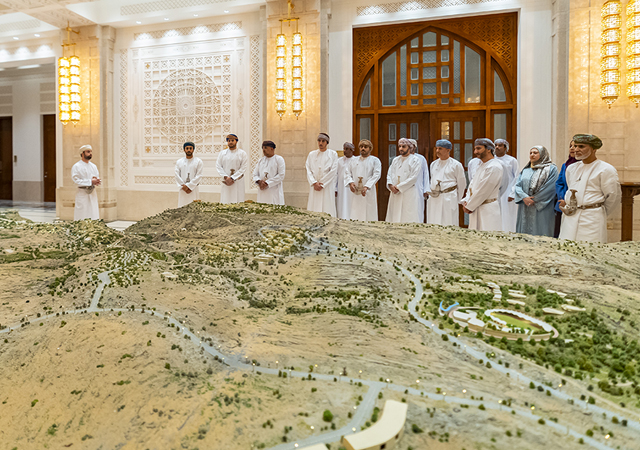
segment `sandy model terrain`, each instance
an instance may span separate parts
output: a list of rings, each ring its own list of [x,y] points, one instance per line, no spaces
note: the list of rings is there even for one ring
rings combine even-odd
[[[634,448],[640,438],[639,335],[640,313],[640,244],[592,245],[523,236],[430,226],[342,221],[285,207],[196,203],[143,220],[121,234],[93,221],[65,224],[34,224],[13,215],[0,216],[0,441],[3,449],[62,448],[112,449],[293,448],[320,442],[339,450],[341,436],[374,424],[372,415],[389,397],[410,404],[404,436],[396,448],[583,448]],[[517,309],[538,317],[560,330],[559,338],[535,344],[478,335],[449,320],[440,309],[457,302],[480,312],[496,307]],[[543,307],[577,307],[554,318],[543,312]],[[505,297],[494,301],[490,282],[499,284]]]

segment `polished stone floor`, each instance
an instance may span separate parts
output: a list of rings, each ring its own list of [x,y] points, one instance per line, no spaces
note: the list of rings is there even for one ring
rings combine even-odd
[[[56,206],[54,202],[23,202],[7,200],[0,200],[0,211],[12,209],[13,210],[17,210],[20,215],[21,216],[34,222],[48,223],[52,223],[57,220],[56,213]],[[118,231],[122,231],[135,223],[134,221],[118,221],[120,220],[107,223],[108,226]]]

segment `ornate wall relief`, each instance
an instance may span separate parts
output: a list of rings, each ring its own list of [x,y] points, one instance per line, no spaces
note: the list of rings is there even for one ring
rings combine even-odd
[[[120,186],[139,185],[166,185],[166,189],[174,189],[173,164],[182,155],[183,142],[192,141],[196,144],[196,152],[206,165],[203,186],[219,186],[221,182],[215,169],[216,157],[225,147],[225,136],[231,132],[239,134],[242,146],[249,155],[252,171],[261,155],[262,126],[261,85],[262,74],[260,36],[254,36],[186,42],[179,44],[154,45],[132,42],[133,48],[123,49],[120,55],[119,85],[120,125],[119,129],[120,159]],[[248,43],[251,47],[251,61],[242,56]],[[245,60],[249,70],[243,70]],[[249,105],[245,109],[245,98]]]

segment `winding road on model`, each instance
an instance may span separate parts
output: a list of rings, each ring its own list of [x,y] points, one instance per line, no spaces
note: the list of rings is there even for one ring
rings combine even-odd
[[[268,450],[294,450],[317,444],[325,444],[339,441],[341,437],[359,431],[371,414],[379,393],[383,389],[387,389],[434,400],[443,400],[449,403],[476,406],[483,404],[486,409],[498,411],[507,411],[514,410],[518,416],[536,422],[542,417],[534,414],[531,410],[512,406],[508,407],[496,402],[474,400],[437,393],[402,385],[349,377],[337,377],[314,372],[313,377],[318,380],[356,384],[361,383],[369,388],[358,406],[354,406],[355,412],[347,425],[339,429],[330,431],[293,442],[284,443],[273,447]],[[172,317],[172,312],[146,309],[111,309],[107,310],[97,307],[105,289],[111,282],[109,274],[117,270],[123,269],[133,258],[132,253],[125,253],[121,266],[115,269],[103,272],[98,275],[99,283],[94,294],[89,308],[67,311],[61,314],[113,312],[141,312],[164,319],[175,326],[182,333],[187,336],[207,353],[228,367],[244,371],[252,371],[257,370],[248,358],[237,355],[225,355],[220,352],[221,344],[217,347],[209,345],[198,336],[185,327],[183,323]],[[419,278],[405,268],[395,264],[403,275],[415,286],[415,294],[409,304],[408,312],[420,323],[440,336],[448,330],[440,330],[436,324],[421,317],[415,310],[425,291]],[[549,419],[545,425],[563,433],[570,435],[599,450],[612,449],[608,445]],[[565,401],[573,400],[574,404],[599,414],[606,413],[607,417],[617,415],[606,409],[572,397],[564,392],[551,388],[551,395]],[[455,336],[449,335],[448,340],[457,344],[456,351],[463,351],[478,360],[486,357],[482,352],[463,342]],[[517,371],[497,364],[491,368],[524,384],[528,384],[535,381]],[[313,236],[308,231],[307,235],[316,247],[308,245],[303,246],[309,251],[324,250],[340,250],[340,248]],[[355,255],[360,259],[375,260],[378,256],[357,250]],[[260,367],[259,371],[263,374],[278,376],[278,369]],[[289,371],[288,377],[306,378],[310,373],[298,371]],[[54,313],[30,320],[29,324],[56,318]],[[627,427],[640,432],[640,423],[627,418]],[[25,324],[17,324],[0,331],[0,334],[19,330]],[[267,229],[277,229],[282,227],[265,227],[258,233],[263,237],[262,230]],[[385,260],[386,264],[393,266],[392,262]],[[625,418],[617,414],[620,420]]]

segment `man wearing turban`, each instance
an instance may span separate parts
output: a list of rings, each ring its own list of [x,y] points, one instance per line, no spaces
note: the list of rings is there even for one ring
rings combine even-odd
[[[462,201],[463,209],[469,216],[469,229],[484,231],[502,231],[501,209],[498,200],[500,193],[500,189],[503,184],[503,165],[494,158],[495,145],[490,139],[486,138],[475,139],[474,148],[474,156],[479,159],[481,163],[469,185],[466,196]]]
[[[518,207],[513,200],[515,196],[513,192],[514,188],[519,172],[519,168],[517,159],[508,154],[509,148],[509,143],[504,139],[495,139],[495,158],[503,164],[506,185],[501,188],[499,201],[501,206],[502,218],[502,231],[507,232],[515,232],[518,211]]]
[[[350,219],[351,197],[351,193],[347,183],[345,183],[346,175],[349,168],[356,159],[353,156],[355,150],[355,146],[349,142],[345,142],[343,145],[343,156],[338,159],[338,165],[335,192],[336,190],[337,216],[338,218],[348,220]]]
[[[418,144],[416,139],[409,139],[411,146],[411,154],[417,157],[421,164],[421,171],[416,184],[418,190],[421,194],[418,203],[420,222],[424,222],[425,210],[425,202],[428,198],[431,191],[430,185],[429,168],[428,162],[424,156],[418,152]]]
[[[191,142],[186,142],[183,146],[185,156],[181,158],[176,162],[175,169],[175,178],[176,182],[179,187],[178,207],[184,206],[196,200],[199,200],[199,184],[203,174],[203,163],[201,159],[193,155],[195,148],[195,144]]]
[[[72,168],[71,174],[73,182],[78,186],[75,199],[74,216],[74,220],[90,219],[95,220],[99,220],[99,210],[98,197],[94,187],[101,185],[98,169],[96,165],[90,161],[92,157],[92,149],[91,145],[83,145],[80,149],[81,160],[75,163]]]
[[[259,190],[257,196],[258,203],[262,203],[278,205],[284,205],[283,183],[285,175],[285,161],[283,157],[275,154],[276,144],[272,141],[264,141],[262,144],[263,156],[258,162],[253,173],[253,182],[258,185]]]
[[[234,134],[229,134],[226,138],[228,148],[223,150],[218,157],[216,164],[217,170],[219,174],[223,179],[221,189],[220,203],[227,204],[244,202],[245,198],[245,185],[243,179],[248,166],[248,158],[246,152],[238,147],[238,136]]]
[[[559,239],[607,243],[607,218],[615,209],[621,200],[621,189],[616,169],[611,165],[596,158],[596,151],[602,147],[602,142],[597,136],[586,134],[578,134],[573,137],[575,148],[575,158],[579,161],[566,168],[566,177],[567,191],[564,199],[560,201],[560,206],[565,213],[562,217]],[[571,208],[571,204],[576,204],[576,208]],[[575,201],[571,200],[574,195]]]
[[[310,187],[307,210],[311,211],[327,213],[336,218],[335,186],[338,166],[338,156],[336,151],[328,148],[330,137],[325,133],[320,133],[317,139],[318,149],[310,152],[307,158],[305,166],[307,173],[307,177]]]
[[[412,145],[409,139],[401,138],[398,143],[399,156],[395,157],[387,173],[387,188],[391,191],[385,220],[388,222],[403,223],[421,223],[423,220],[418,209],[419,201],[424,198],[417,186],[418,180],[421,175],[422,166],[420,160],[414,155],[410,153]]]
[[[349,216],[351,220],[370,221],[377,221],[378,217],[376,184],[381,176],[381,161],[376,157],[371,155],[373,148],[371,141],[364,139],[359,142],[359,157],[355,157],[353,162],[349,167],[345,179],[345,183],[349,190],[350,206]]]
[[[452,145],[450,141],[442,139],[436,142],[436,153],[437,159],[431,163],[431,195],[427,205],[427,223],[442,225],[459,226],[459,204],[463,197],[466,185],[466,180],[462,164],[458,161],[450,156]]]

